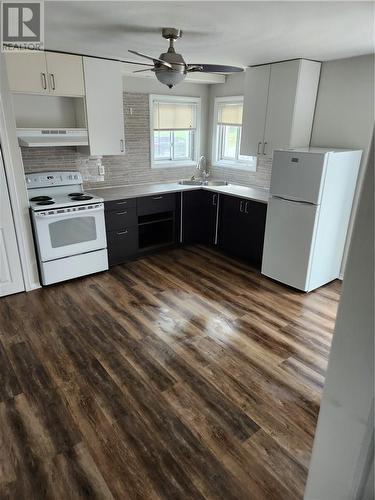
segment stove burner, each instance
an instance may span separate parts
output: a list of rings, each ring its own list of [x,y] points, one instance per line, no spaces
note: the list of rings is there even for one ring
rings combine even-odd
[[[81,192],[77,192],[75,193],[71,193],[67,195],[71,197],[75,196],[74,197],[78,196],[82,196],[84,194]]]
[[[71,199],[75,201],[80,201],[89,200],[93,198],[93,196],[85,195],[81,195],[79,196],[72,196]]]
[[[36,204],[38,205],[50,205],[55,204],[55,202],[51,200],[44,200],[46,201],[41,201]]]
[[[38,196],[31,198],[30,201],[37,202],[48,201],[52,200],[52,198],[48,196]]]

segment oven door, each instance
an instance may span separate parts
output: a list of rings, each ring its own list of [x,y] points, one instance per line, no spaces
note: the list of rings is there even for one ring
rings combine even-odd
[[[93,205],[83,205],[83,206],[33,212],[33,219],[40,261],[44,262],[61,258],[89,252],[106,248],[107,244],[106,239],[104,215],[104,205],[101,203]]]

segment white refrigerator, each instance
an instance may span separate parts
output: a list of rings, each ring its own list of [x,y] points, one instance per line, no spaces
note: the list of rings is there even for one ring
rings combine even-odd
[[[288,285],[303,291],[310,291],[339,277],[358,174],[362,151],[315,148],[305,148],[293,150],[275,150],[273,158],[270,192],[267,214],[262,266],[262,274]]]

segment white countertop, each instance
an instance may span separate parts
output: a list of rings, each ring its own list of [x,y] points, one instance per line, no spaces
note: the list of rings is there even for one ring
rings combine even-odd
[[[220,186],[194,186],[182,185],[177,182],[169,183],[157,183],[119,186],[87,189],[87,192],[91,192],[97,196],[102,198],[106,201],[110,201],[122,199],[133,198],[158,194],[162,194],[195,190],[202,189],[214,192],[243,198],[264,203],[268,203],[269,194],[269,190],[256,187],[251,187],[232,184]]]

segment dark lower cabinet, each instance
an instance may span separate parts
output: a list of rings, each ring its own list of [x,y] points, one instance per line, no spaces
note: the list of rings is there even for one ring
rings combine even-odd
[[[219,247],[227,253],[245,260],[256,268],[261,269],[267,206],[268,205],[262,203],[226,195],[221,197],[221,213],[219,237]]]
[[[107,232],[107,245],[109,266],[117,265],[136,255],[138,250],[138,226],[132,226],[134,227],[124,228],[120,230]]]
[[[187,191],[182,193],[182,244],[216,244],[217,221],[219,208],[219,194],[201,190]]]
[[[176,243],[176,234],[179,226],[176,222],[176,214],[180,214],[179,206],[176,202],[177,198],[173,192],[163,195],[158,195],[126,200],[117,200],[105,203],[105,216],[107,240],[107,246],[109,266],[120,264],[132,258]]]
[[[105,216],[107,243],[108,258],[109,266],[113,266],[122,263],[136,255],[138,251],[138,228],[136,206],[136,199],[117,200],[105,202]]]
[[[169,193],[165,195],[151,196],[127,200],[117,200],[105,203],[105,217],[106,223],[109,266],[120,264],[131,258],[175,244],[178,240],[183,244],[197,244],[216,245],[226,253],[245,260],[260,270],[262,257],[267,205],[262,203],[200,189],[183,192],[179,194]]]

